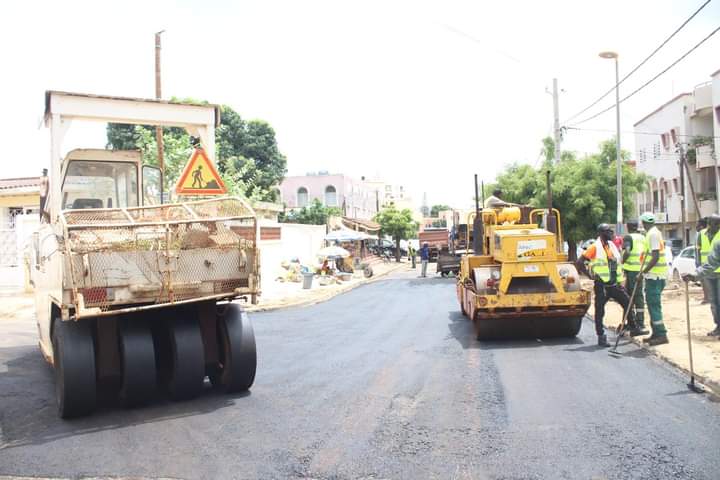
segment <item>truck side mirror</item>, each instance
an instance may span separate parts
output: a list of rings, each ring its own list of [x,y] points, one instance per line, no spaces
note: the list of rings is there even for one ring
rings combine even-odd
[[[144,206],[162,205],[163,180],[162,173],[158,167],[150,166],[142,166],[142,181],[143,203]]]

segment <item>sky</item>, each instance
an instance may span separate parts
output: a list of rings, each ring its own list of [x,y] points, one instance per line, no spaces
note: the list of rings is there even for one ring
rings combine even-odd
[[[619,52],[620,76],[634,68],[706,0],[515,1],[511,2],[458,1],[211,1],[25,1],[5,5],[0,40],[3,96],[0,121],[5,159],[0,177],[37,176],[49,160],[49,138],[41,124],[44,90],[154,98],[154,32],[163,30],[163,97],[190,97],[230,106],[246,119],[264,119],[274,127],[281,151],[287,156],[289,176],[322,170],[406,185],[419,207],[425,193],[429,203],[468,207],[473,196],[473,173],[489,183],[508,163],[538,164],[542,138],[553,133],[552,78],[559,81],[561,122],[581,110],[614,85],[614,61],[599,58],[598,53],[607,49]],[[720,32],[667,73],[621,106],[621,145],[634,153],[633,124],[674,96],[710,80],[709,75],[720,68]],[[720,25],[720,0],[714,0],[657,54],[621,86],[621,96],[639,87]],[[616,127],[614,110],[567,133],[562,147],[582,153],[595,151],[599,141],[612,136]],[[64,149],[105,147],[104,124],[73,125]],[[612,94],[586,113],[591,114],[615,103]]]

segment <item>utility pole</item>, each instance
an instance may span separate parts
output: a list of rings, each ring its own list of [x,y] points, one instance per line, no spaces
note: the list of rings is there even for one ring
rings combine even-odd
[[[165,31],[163,30],[155,33],[155,93],[156,99],[160,100],[162,95],[161,86],[161,34]],[[157,153],[158,157],[158,165],[160,169],[163,179],[165,175],[164,154],[164,147],[162,126],[157,125],[156,129]],[[164,192],[161,192],[161,202]]]
[[[681,213],[682,245],[683,249],[687,244],[686,233],[686,211],[685,188],[685,180],[684,157],[685,153],[682,145],[678,145],[680,156],[680,160],[678,163],[680,172],[680,189]]]
[[[561,153],[561,133],[559,119],[559,102],[558,83],[556,78],[553,78],[553,97],[554,119],[554,160],[556,165],[559,164]]]

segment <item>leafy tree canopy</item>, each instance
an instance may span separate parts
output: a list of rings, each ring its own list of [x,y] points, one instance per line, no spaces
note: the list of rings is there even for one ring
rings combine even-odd
[[[418,229],[418,224],[413,219],[411,209],[406,209],[398,210],[393,203],[391,203],[381,210],[375,217],[375,221],[381,225],[381,234],[391,236],[396,243],[396,259],[400,262],[400,241],[414,237]]]
[[[452,208],[447,205],[441,204],[437,204],[439,205],[433,205],[431,208],[430,213],[430,217],[435,217],[436,219],[439,215],[439,212],[449,210]]]
[[[604,223],[614,224],[616,216],[616,164],[615,140],[607,140],[600,143],[598,152],[578,159],[573,152],[562,152],[560,164],[551,166],[551,183],[554,208],[560,210],[563,230],[565,239],[572,243],[595,236],[597,224]],[[544,206],[546,202],[545,171],[554,156],[554,143],[550,137],[543,140],[543,151],[547,161],[542,168],[536,169],[528,165],[510,164],[497,178],[497,186],[502,190],[506,201]],[[633,214],[634,197],[636,193],[643,191],[647,183],[647,176],[637,172],[624,162],[622,169],[623,185],[623,218],[630,218]],[[628,151],[621,153],[623,159],[629,159]]]
[[[333,216],[338,216],[342,215],[341,209],[337,207],[328,207],[322,204],[318,199],[314,199],[310,205],[280,216],[280,222],[319,225],[323,225],[327,223],[328,217]]]

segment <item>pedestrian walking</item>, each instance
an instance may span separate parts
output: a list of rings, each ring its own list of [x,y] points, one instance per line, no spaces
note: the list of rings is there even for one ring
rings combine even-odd
[[[638,221],[632,220],[627,222],[628,234],[623,237],[623,268],[626,279],[625,288],[627,292],[632,292],[635,288],[635,294],[633,299],[633,303],[638,335],[645,335],[650,332],[645,329],[644,309],[645,305],[643,292],[644,284],[643,277],[640,271],[645,250],[645,236],[638,232]]]
[[[664,325],[662,311],[662,292],[664,288],[668,269],[665,254],[665,244],[661,232],[655,225],[655,216],[650,212],[645,212],[639,217],[646,232],[645,239],[645,260],[643,270],[645,285],[645,297],[650,317],[650,323],[652,332],[650,337],[643,339],[643,343],[653,346],[669,343],[666,329]]]
[[[624,278],[622,264],[622,256],[613,241],[614,234],[609,224],[599,224],[598,229],[598,236],[595,242],[587,248],[577,261],[576,265],[579,271],[594,279],[594,291],[595,327],[598,340],[598,346],[605,347],[610,346],[606,336],[603,323],[606,303],[612,299],[622,306],[624,314],[628,319],[628,325],[631,335],[638,335],[639,330],[635,322],[634,312],[630,307],[630,298],[623,286]],[[586,266],[587,262],[590,266],[590,271]]]
[[[701,247],[700,246],[701,258],[700,264],[697,269],[696,276],[702,280],[707,286],[713,319],[715,323],[715,328],[706,335],[720,338],[720,256],[715,249],[720,249],[720,215],[714,214],[708,218],[708,225],[706,229],[700,233]]]
[[[704,217],[697,221],[696,228],[695,255],[695,263],[696,269],[707,262],[707,258],[711,249],[712,237],[709,237],[707,233],[708,225],[708,217]],[[710,282],[706,279],[701,278],[700,281],[703,288],[703,297],[702,304],[706,304],[710,303],[711,294],[710,291]]]
[[[415,249],[412,244],[408,243],[408,254],[410,258],[412,264],[412,268],[415,269],[416,267],[416,253]]]
[[[421,268],[421,277],[425,278],[427,273],[427,267],[429,260],[430,253],[429,250],[429,245],[426,241],[420,249],[419,254],[420,252]]]

